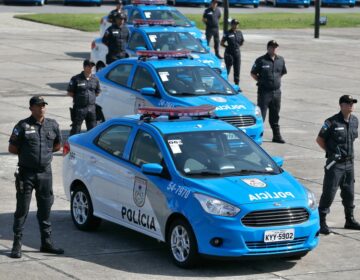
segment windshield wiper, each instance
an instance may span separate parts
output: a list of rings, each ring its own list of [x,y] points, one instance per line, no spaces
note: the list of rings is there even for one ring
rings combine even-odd
[[[209,95],[215,95],[213,94],[222,95],[235,95],[235,94],[231,92],[232,93],[220,92],[216,91],[212,91],[207,93]]]
[[[223,172],[217,171],[211,171],[207,170],[209,171],[194,171],[186,173],[186,175],[201,175],[203,176],[210,175],[214,176],[212,175],[220,176],[224,173]]]
[[[243,169],[241,170],[226,172],[222,173],[225,175],[236,175],[253,174],[279,174],[274,171],[259,170]]]

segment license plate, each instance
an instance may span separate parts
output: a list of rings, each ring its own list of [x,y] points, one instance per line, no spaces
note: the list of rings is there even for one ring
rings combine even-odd
[[[284,230],[277,230],[265,231],[264,238],[264,242],[267,243],[274,242],[285,241],[294,240],[294,229],[288,229]]]

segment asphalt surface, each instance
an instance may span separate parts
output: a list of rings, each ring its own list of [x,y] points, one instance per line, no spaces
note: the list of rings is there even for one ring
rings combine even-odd
[[[32,95],[42,94],[48,101],[47,116],[56,119],[60,124],[64,138],[68,135],[70,122],[68,109],[72,100],[66,96],[66,87],[71,76],[81,71],[83,58],[89,58],[90,42],[98,33],[88,33],[13,19],[12,14],[2,13],[0,19],[0,86],[0,231],[0,279],[181,279],[321,279],[358,279],[360,268],[360,232],[343,229],[344,221],[343,207],[339,196],[335,199],[327,222],[336,233],[326,237],[321,236],[319,246],[300,261],[274,259],[263,261],[221,261],[207,260],[194,270],[182,270],[172,264],[163,244],[128,229],[106,222],[95,232],[79,232],[72,223],[68,203],[65,197],[62,184],[62,157],[60,153],[55,154],[53,164],[55,203],[52,210],[53,237],[57,245],[65,248],[65,256],[54,256],[39,252],[40,240],[36,216],[36,204],[34,196],[24,233],[23,258],[16,260],[9,258],[12,241],[12,226],[15,203],[14,172],[18,157],[7,153],[8,140],[13,127],[18,120],[29,116],[28,101]],[[241,85],[245,96],[256,102],[256,86],[249,74],[253,61],[265,52],[266,41],[274,38],[280,43],[279,53],[286,58],[288,73],[283,79],[283,91],[281,117],[280,122],[283,136],[287,142],[283,145],[270,143],[271,135],[267,122],[263,146],[270,154],[285,157],[284,167],[320,197],[323,176],[324,154],[316,144],[315,139],[324,119],[338,112],[338,97],[344,94],[350,94],[359,99],[360,77],[359,29],[322,29],[320,39],[313,39],[313,30],[245,30],[245,41],[242,51]],[[360,220],[360,200],[359,171],[356,175],[356,216]],[[355,171],[359,170],[360,149],[358,140],[355,145],[356,152]]]

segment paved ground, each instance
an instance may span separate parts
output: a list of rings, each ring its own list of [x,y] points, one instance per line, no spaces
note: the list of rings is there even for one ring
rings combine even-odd
[[[89,233],[80,232],[73,226],[69,211],[69,203],[65,198],[62,185],[61,153],[55,155],[53,164],[55,201],[52,216],[55,242],[66,250],[65,256],[56,257],[38,252],[40,242],[36,219],[36,205],[33,199],[24,235],[24,257],[18,261],[8,257],[12,242],[11,226],[15,206],[13,176],[17,158],[7,153],[8,137],[17,120],[29,116],[28,101],[31,95],[38,94],[44,95],[49,102],[48,116],[57,119],[66,137],[70,125],[68,108],[72,101],[64,95],[69,78],[81,70],[83,59],[89,57],[90,41],[98,34],[86,33],[12,19],[12,14],[2,13],[0,19],[0,97],[0,250],[0,279],[184,279],[209,279],[357,279],[360,269],[360,233],[343,229],[344,220],[341,202],[337,196],[329,216],[329,224],[337,234],[321,238],[319,247],[299,262],[276,260],[245,262],[226,262],[206,261],[199,268],[192,270],[182,270],[173,266],[167,257],[164,245],[127,229],[105,222],[97,232]],[[251,66],[256,57],[264,53],[266,41],[276,39],[280,44],[279,53],[285,57],[289,74],[283,78],[283,93],[281,127],[288,144],[282,145],[270,143],[271,135],[268,124],[266,126],[264,147],[270,154],[284,156],[285,168],[316,193],[319,198],[323,173],[324,155],[314,141],[324,119],[338,110],[337,100],[341,94],[351,94],[360,99],[360,77],[359,29],[321,30],[321,39],[313,39],[313,30],[249,30],[245,32],[245,44],[242,51],[243,58],[241,81],[244,94],[252,100],[256,101],[256,86],[249,76]],[[356,193],[357,216],[360,220],[360,186],[357,182]],[[356,166],[358,170],[360,155],[359,140],[356,144]],[[360,179],[358,171],[355,181]]]

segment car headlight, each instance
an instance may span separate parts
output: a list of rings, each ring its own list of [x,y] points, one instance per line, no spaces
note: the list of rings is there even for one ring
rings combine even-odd
[[[262,117],[261,110],[259,106],[256,106],[255,109],[255,116],[258,118]]]
[[[222,216],[232,217],[236,215],[240,212],[240,209],[232,205],[218,199],[205,195],[197,193],[194,194],[195,197],[200,203],[202,207],[207,213],[215,215]]]
[[[317,201],[314,193],[311,191],[307,189],[308,205],[312,210],[315,210],[317,207]]]

